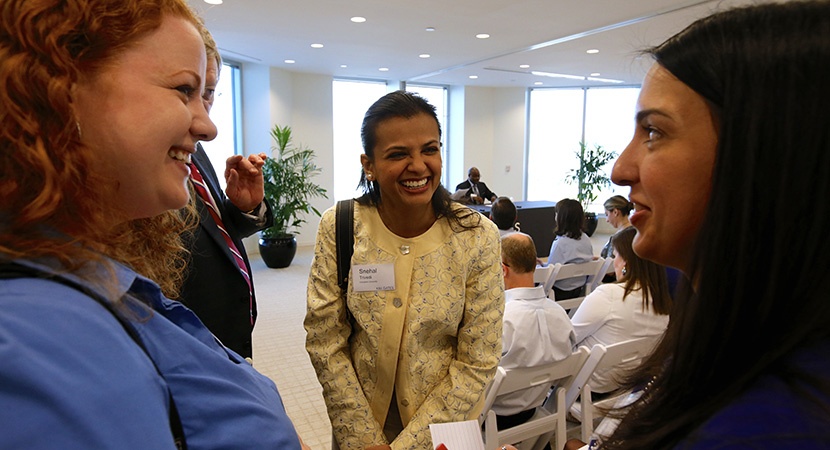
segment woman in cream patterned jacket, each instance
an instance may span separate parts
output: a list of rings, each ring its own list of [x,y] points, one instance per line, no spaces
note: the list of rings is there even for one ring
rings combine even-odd
[[[428,424],[473,419],[479,415],[484,388],[494,375],[501,355],[502,318],[504,305],[499,236],[496,226],[477,212],[450,201],[448,192],[441,185],[441,134],[434,107],[416,95],[399,91],[382,96],[366,113],[362,129],[363,147],[361,185],[366,193],[355,203],[354,222],[355,243],[347,295],[342,297],[337,281],[334,208],[329,209],[321,220],[308,284],[307,348],[323,390],[334,434],[333,448],[358,449],[387,444],[393,449],[432,449]]]

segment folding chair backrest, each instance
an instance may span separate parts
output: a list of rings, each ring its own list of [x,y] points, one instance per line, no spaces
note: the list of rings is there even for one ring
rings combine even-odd
[[[550,278],[550,277],[554,270],[554,266],[536,266],[534,273],[534,282],[544,287],[546,287]]]
[[[576,263],[562,264],[558,263],[554,265],[554,272],[551,276],[549,281],[550,285],[547,289],[550,298],[554,298],[553,294],[552,287],[555,282],[560,280],[581,277],[587,277],[586,287],[590,285],[598,274],[605,262],[604,258],[600,258],[584,263]],[[589,292],[589,288],[586,288],[586,296]]]
[[[544,384],[552,386],[557,385],[566,389],[570,388],[580,370],[587,359],[590,352],[587,347],[581,347],[566,358],[560,361],[544,365],[528,368],[515,368],[507,370],[499,366],[494,379],[487,390],[484,404],[479,422],[483,422],[485,416],[492,406],[497,396]]]
[[[541,434],[553,433],[561,427],[563,431],[561,438],[564,439],[564,426],[567,408],[551,413],[542,410],[541,405],[537,408],[538,413],[526,423],[506,430],[496,430],[495,413],[491,408],[497,396],[541,385],[556,386],[561,398],[564,399],[564,394],[571,386],[590,353],[586,346],[581,348],[563,360],[553,363],[530,368],[516,368],[506,370],[500,366],[493,381],[486,392],[484,406],[478,422],[485,423],[484,437],[486,449],[493,448],[510,443],[514,444],[519,441],[525,441],[525,449],[534,443]]]
[[[593,422],[596,404],[591,399],[590,377],[596,372],[605,370],[621,364],[641,361],[651,353],[656,342],[651,337],[645,337],[628,340],[607,346],[596,344],[591,350],[590,355],[577,376],[566,395],[566,403],[570,409],[578,395],[582,396],[580,404],[573,407],[571,411],[582,423],[582,438],[589,438],[593,431]],[[603,405],[611,406],[617,401],[619,396],[603,400]],[[626,395],[629,393],[623,393],[619,395]]]
[[[613,266],[614,258],[612,257],[606,257],[603,264],[600,269],[596,275],[590,283],[590,290],[586,291],[586,295],[594,290],[601,284],[604,277],[609,273],[613,274],[614,272]]]
[[[554,300],[567,311],[570,311],[569,315],[572,317],[576,310],[585,298],[591,291],[595,280],[602,277],[600,274],[606,259],[600,258],[585,263],[555,264],[553,272],[546,287],[546,293],[548,297]],[[553,289],[553,284],[559,280],[573,278],[578,277],[586,277],[585,292],[583,296],[575,298],[563,300],[556,300]]]

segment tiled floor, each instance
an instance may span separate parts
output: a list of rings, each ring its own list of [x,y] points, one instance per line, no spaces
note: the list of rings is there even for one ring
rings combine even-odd
[[[314,450],[327,450],[331,448],[331,429],[322,395],[322,390],[305,349],[305,334],[303,323],[306,307],[306,284],[313,250],[311,246],[299,248],[293,263],[287,269],[268,269],[257,255],[252,255],[251,262],[257,296],[259,315],[253,338],[255,368],[275,381],[280,391],[287,411],[304,441]]]
[[[306,283],[313,251],[311,246],[300,247],[291,266],[283,269],[268,269],[257,254],[250,255],[259,309],[259,318],[253,335],[254,353],[254,365],[261,372],[274,380],[280,391],[287,411],[305,442],[314,450],[327,450],[331,448],[331,429],[322,395],[322,391],[304,347],[305,337],[303,322],[306,306]],[[608,240],[608,234],[595,234],[591,239],[596,255]]]

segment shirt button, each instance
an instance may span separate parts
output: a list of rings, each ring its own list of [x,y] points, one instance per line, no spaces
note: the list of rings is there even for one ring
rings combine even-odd
[[[401,403],[404,407],[408,407],[409,405],[409,401],[407,399],[403,399],[401,402]]]
[[[402,305],[402,301],[401,299],[396,297],[393,301],[393,305],[398,308],[400,308]]]

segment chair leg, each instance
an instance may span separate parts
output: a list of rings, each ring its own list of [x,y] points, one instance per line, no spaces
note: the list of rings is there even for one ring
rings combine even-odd
[[[559,416],[556,427],[556,449],[559,450],[564,449],[565,443],[567,441],[566,426],[566,420],[567,412],[565,408],[565,391],[562,387],[557,390],[557,415]]]
[[[594,410],[590,386],[586,384],[583,389],[581,397],[581,406],[582,418],[581,422],[582,438],[583,442],[589,442],[593,432],[593,428]]]

